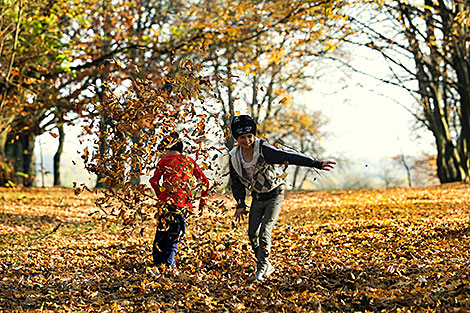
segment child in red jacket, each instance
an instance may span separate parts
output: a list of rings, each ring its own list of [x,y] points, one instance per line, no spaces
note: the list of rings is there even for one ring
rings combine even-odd
[[[182,154],[183,148],[183,144],[177,133],[173,133],[167,138],[163,139],[157,148],[164,153],[157,165],[154,175],[149,181],[156,194],[159,201],[165,205],[167,209],[159,218],[153,245],[153,262],[156,267],[165,264],[172,267],[176,265],[175,260],[178,244],[181,240],[185,232],[185,218],[192,209],[192,191],[194,188],[195,179],[200,180],[202,187],[201,198],[199,204],[199,211],[202,212],[205,201],[203,200],[208,194],[209,183],[205,175],[193,159]]]

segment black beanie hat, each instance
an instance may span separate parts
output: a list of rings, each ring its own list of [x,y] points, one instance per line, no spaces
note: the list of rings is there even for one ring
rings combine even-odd
[[[256,124],[252,118],[248,115],[242,115],[238,116],[235,116],[232,121],[231,125],[231,129],[233,137],[236,139],[240,136],[244,134],[251,133],[254,135],[256,135],[257,128]]]
[[[171,150],[176,151],[180,153],[182,153],[183,149],[183,144],[181,140],[180,141],[179,136],[176,132],[172,132],[170,135],[163,139],[162,139],[157,148],[158,151]]]

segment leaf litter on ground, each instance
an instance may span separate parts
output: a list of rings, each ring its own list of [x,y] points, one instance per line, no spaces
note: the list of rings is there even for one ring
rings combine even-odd
[[[188,220],[188,230],[177,254],[178,269],[151,268],[151,248],[155,227],[153,219],[145,222],[143,231],[131,234],[123,233],[121,226],[108,221],[101,221],[89,214],[96,210],[94,194],[85,192],[78,196],[70,189],[47,188],[19,189],[0,189],[0,301],[2,310],[23,312],[46,311],[118,312],[137,311],[174,312],[263,312],[267,311],[292,312],[340,311],[353,312],[402,312],[411,311],[467,312],[470,308],[470,188],[468,184],[452,184],[433,187],[380,189],[376,190],[289,192],[273,235],[272,261],[277,271],[264,283],[254,283],[254,261],[246,233],[246,219],[239,225],[233,223],[232,203],[223,196],[214,195],[210,201],[217,204],[219,211],[206,211],[203,216]],[[225,200],[225,211],[220,210],[221,200]]]

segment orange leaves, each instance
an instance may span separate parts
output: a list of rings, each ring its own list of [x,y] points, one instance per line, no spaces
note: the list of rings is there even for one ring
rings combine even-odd
[[[83,150],[83,157],[85,160],[88,159],[89,152],[88,147],[84,147],[86,148]]]
[[[11,72],[11,75],[15,76],[20,74],[20,72],[18,68],[12,68],[10,74]]]
[[[116,58],[114,56],[112,59],[117,66],[121,68],[124,68],[123,64],[120,62],[121,61]]]
[[[29,77],[25,79],[25,83],[29,85],[35,84],[39,82],[40,81],[32,77]]]
[[[151,247],[156,224],[151,220],[146,220],[140,237],[123,237],[116,224],[87,217],[98,208],[93,205],[96,195],[88,192],[76,197],[68,189],[0,189],[0,251],[4,277],[0,282],[2,293],[2,309],[9,311],[71,310],[76,311],[172,311],[176,312],[222,310],[232,312],[259,311],[315,312],[320,310],[352,312],[379,311],[415,311],[421,308],[431,311],[464,312],[470,309],[468,298],[469,272],[470,185],[458,184],[435,187],[410,189],[402,188],[375,190],[296,192],[287,195],[282,213],[274,229],[271,260],[277,271],[264,283],[253,283],[255,265],[246,232],[246,220],[237,228],[232,228],[233,200],[218,194],[207,201],[212,203],[202,217],[191,217],[187,224],[187,232],[179,247],[176,268],[151,268]],[[117,209],[115,216],[125,214]]]

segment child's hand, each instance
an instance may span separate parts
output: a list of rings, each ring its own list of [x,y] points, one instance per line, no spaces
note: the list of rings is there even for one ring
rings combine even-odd
[[[235,220],[236,222],[240,222],[242,219],[243,215],[246,215],[248,212],[245,207],[240,207],[236,209],[235,216]]]
[[[199,215],[202,216],[204,210],[205,202],[205,201],[201,199],[199,203]]]
[[[334,165],[336,165],[336,162],[332,161],[324,161],[322,165],[322,170],[329,171],[334,169]]]

